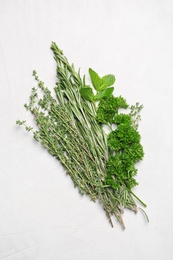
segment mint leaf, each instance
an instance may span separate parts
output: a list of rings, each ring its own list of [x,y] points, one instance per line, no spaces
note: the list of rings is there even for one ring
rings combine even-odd
[[[90,68],[89,67],[89,72],[92,83],[95,89],[98,91],[104,90],[106,88],[113,85],[115,81],[115,76],[111,74],[105,75],[104,77],[100,78],[100,77],[95,71]]]
[[[83,87],[80,89],[80,93],[83,98],[90,101],[94,101],[94,94],[92,88],[88,87]]]
[[[107,75],[105,75],[105,76],[101,78],[101,83],[100,90],[102,90],[114,84],[115,80],[115,76],[111,74]]]
[[[114,87],[110,87],[112,88],[108,88],[101,91],[96,94],[94,100],[99,100],[105,98],[109,98],[112,94],[114,90]]]
[[[92,83],[95,89],[96,90],[100,90],[101,83],[102,83],[101,79],[97,73],[93,70],[90,68],[89,67],[89,72]]]

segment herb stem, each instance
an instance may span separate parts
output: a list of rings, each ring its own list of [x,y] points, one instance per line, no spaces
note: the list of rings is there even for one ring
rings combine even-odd
[[[145,207],[147,207],[147,205],[135,194],[130,190],[129,191],[141,204]]]

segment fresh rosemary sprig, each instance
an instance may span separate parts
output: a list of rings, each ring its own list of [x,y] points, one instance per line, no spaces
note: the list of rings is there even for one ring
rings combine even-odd
[[[32,88],[32,92],[29,104],[24,105],[26,109],[30,111],[35,119],[38,129],[36,130],[29,126],[27,126],[25,121],[16,120],[17,125],[24,125],[27,131],[31,131],[35,140],[45,147],[50,154],[58,159],[64,167],[66,171],[70,176],[80,193],[88,195],[92,201],[98,200],[102,205],[111,224],[113,226],[111,216],[115,215],[124,228],[124,224],[122,218],[123,209],[128,208],[137,213],[137,206],[132,196],[135,196],[124,181],[116,186],[116,178],[110,182],[108,177],[109,175],[110,149],[108,145],[107,137],[100,122],[106,123],[98,120],[104,116],[104,110],[100,114],[101,103],[106,102],[112,98],[113,87],[109,87],[114,83],[115,79],[113,75],[107,75],[101,78],[93,70],[89,70],[92,82],[97,92],[95,97],[91,87],[86,85],[85,81],[85,77],[81,78],[80,71],[76,72],[73,65],[70,65],[67,59],[54,41],[51,46],[57,66],[57,81],[54,90],[56,95],[55,99],[49,90],[39,78],[35,70],[33,75],[38,83],[38,88]],[[139,118],[138,113],[141,108],[139,105],[135,107],[131,107],[131,112],[130,117],[133,118],[134,126],[137,126]],[[95,102],[97,100],[101,100],[98,109]],[[43,94],[42,98],[39,97],[39,88]],[[123,98],[119,97],[119,102],[123,103]],[[107,111],[108,118],[111,114]]]

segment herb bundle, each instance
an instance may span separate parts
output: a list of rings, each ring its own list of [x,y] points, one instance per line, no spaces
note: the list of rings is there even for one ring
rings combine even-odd
[[[93,87],[86,84],[85,77],[80,77],[80,71],[76,72],[73,63],[71,66],[67,59],[54,41],[51,46],[57,66],[57,81],[54,89],[56,96],[54,98],[50,91],[39,78],[35,70],[33,74],[38,84],[37,88],[32,88],[32,92],[29,104],[24,105],[26,109],[31,112],[38,127],[36,130],[26,124],[26,121],[16,120],[17,125],[24,125],[26,130],[32,132],[34,139],[47,149],[50,154],[59,160],[79,191],[83,195],[88,195],[92,201],[98,200],[101,204],[112,226],[113,226],[111,216],[114,214],[124,229],[125,227],[122,217],[125,207],[136,213],[138,208],[134,198],[141,202],[143,206],[147,206],[132,192],[132,189],[137,183],[134,177],[137,173],[135,166],[136,162],[142,160],[144,154],[142,145],[140,143],[140,135],[137,130],[140,117],[140,111],[143,107],[138,104],[130,107],[122,96],[116,97],[113,95],[115,78],[113,75],[107,75],[101,78],[95,71],[90,68],[89,73]],[[106,124],[110,132],[107,135],[104,130]],[[40,91],[43,93],[40,98]],[[124,109],[124,113],[119,112]]]

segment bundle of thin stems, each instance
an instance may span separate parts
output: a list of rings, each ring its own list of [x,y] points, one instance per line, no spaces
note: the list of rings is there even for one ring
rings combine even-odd
[[[81,78],[80,71],[76,72],[74,66],[69,64],[67,59],[54,41],[51,46],[57,66],[57,82],[54,89],[56,97],[52,96],[50,91],[38,77],[36,71],[32,72],[38,84],[38,88],[32,88],[29,105],[25,104],[26,109],[31,112],[35,119],[38,129],[34,131],[32,127],[26,125],[25,121],[16,121],[19,125],[23,124],[28,131],[32,131],[34,139],[47,149],[50,154],[58,159],[62,164],[81,194],[88,195],[92,201],[98,200],[102,206],[112,226],[114,226],[110,217],[114,214],[124,229],[125,227],[122,218],[124,207],[137,212],[137,206],[132,196],[133,194],[127,189],[125,185],[121,185],[117,190],[113,190],[109,186],[105,184],[106,167],[105,166],[108,159],[108,154],[107,137],[101,125],[96,120],[96,104],[82,98],[79,91],[81,87],[86,87],[85,77]],[[42,92],[42,97],[39,96],[40,89]]]

